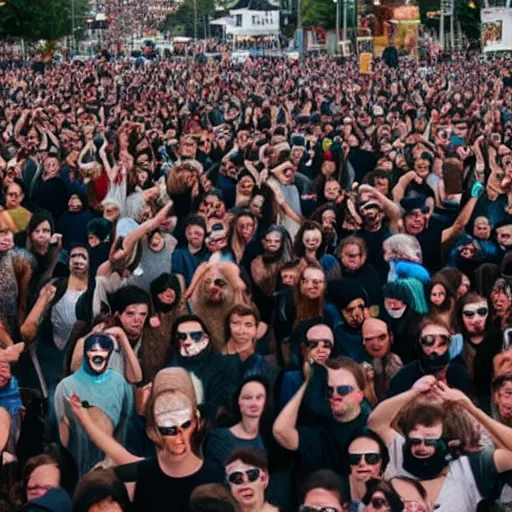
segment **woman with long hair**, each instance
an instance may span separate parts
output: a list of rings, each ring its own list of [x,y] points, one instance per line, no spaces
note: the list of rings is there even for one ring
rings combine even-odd
[[[234,395],[231,411],[231,422],[227,417],[224,423],[230,426],[216,428],[207,440],[205,454],[208,459],[223,467],[234,449],[251,447],[267,452],[269,443],[271,439],[272,417],[270,407],[270,389],[267,380],[260,376],[251,376],[244,379]]]
[[[430,305],[431,313],[442,319],[447,324],[451,327],[454,327],[454,321],[453,316],[456,303],[456,293],[445,278],[439,274],[435,274],[432,279],[427,288],[427,299]]]
[[[235,257],[237,265],[241,263],[246,248],[253,238],[257,228],[256,218],[252,213],[247,210],[242,210],[233,217],[230,223],[230,231],[228,237],[228,243]]]

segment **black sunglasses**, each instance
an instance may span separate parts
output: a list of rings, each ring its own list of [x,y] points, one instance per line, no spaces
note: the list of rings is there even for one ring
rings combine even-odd
[[[187,430],[192,424],[192,422],[193,421],[189,420],[187,421],[181,425],[177,426],[166,427],[162,427],[158,426],[157,428],[159,432],[162,436],[166,436],[173,437],[177,436],[180,430]]]
[[[299,507],[299,512],[341,512],[342,509],[326,506],[328,507],[316,507],[304,505],[303,505]]]
[[[335,391],[340,396],[346,396],[353,392],[354,390],[355,389],[351,386],[347,385],[342,385],[334,387],[332,386],[327,386],[327,395],[330,399],[333,396]]]
[[[177,332],[177,339],[180,341],[185,341],[189,336],[195,343],[199,342],[203,339],[204,335],[204,331],[191,331],[189,332]]]
[[[443,439],[433,439],[417,438],[413,437],[415,438],[407,438],[406,442],[410,446],[419,446],[423,444],[428,447],[436,447],[441,446],[445,443]]]
[[[450,336],[441,334],[439,335],[431,335],[421,336],[420,341],[421,345],[427,347],[432,347],[439,339],[439,345],[442,346],[446,346],[450,344],[451,338]]]
[[[319,344],[322,344],[323,348],[332,350],[333,346],[332,342],[329,340],[306,340],[306,345],[309,350],[317,348]]]
[[[475,314],[481,317],[485,317],[488,313],[488,311],[489,311],[487,307],[481,307],[483,308],[479,308],[476,310],[465,310],[462,312],[464,317],[470,318],[474,318]]]
[[[234,485],[239,485],[243,484],[245,480],[243,475],[245,474],[247,478],[247,481],[251,483],[256,481],[260,476],[261,470],[257,468],[254,468],[243,471],[237,471],[230,473],[227,477],[228,482]]]
[[[341,509],[334,507],[316,507],[304,505],[299,506],[299,512],[341,512],[342,509]]]
[[[372,465],[376,465],[380,461],[382,457],[380,453],[364,453],[352,454],[348,453],[349,461],[349,465],[359,465],[362,458],[364,457],[366,464]]]

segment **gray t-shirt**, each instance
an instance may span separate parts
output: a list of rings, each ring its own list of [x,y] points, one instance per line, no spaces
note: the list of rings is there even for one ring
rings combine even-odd
[[[479,452],[457,458],[449,463],[448,471],[435,504],[437,512],[475,512],[480,501],[491,494],[498,478],[497,470],[494,464],[493,450],[485,449]],[[401,476],[418,479],[403,469],[403,446],[406,438],[398,433],[388,448],[389,450],[390,461],[385,474],[385,479]]]

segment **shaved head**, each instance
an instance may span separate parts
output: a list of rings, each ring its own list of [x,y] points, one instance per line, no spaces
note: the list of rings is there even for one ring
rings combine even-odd
[[[363,343],[368,354],[373,358],[381,358],[386,356],[390,352],[391,340],[387,324],[381,320],[373,318],[368,318],[363,322],[362,331]]]

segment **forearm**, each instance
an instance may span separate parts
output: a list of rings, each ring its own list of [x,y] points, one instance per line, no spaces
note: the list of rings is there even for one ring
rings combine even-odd
[[[383,401],[377,406],[371,414],[368,421],[368,427],[379,434],[379,430],[392,428],[391,427],[397,415],[406,405],[417,397],[420,393],[415,389],[410,389],[410,390]]]
[[[486,429],[496,446],[497,447],[512,450],[512,429],[509,427],[495,420],[489,416],[468,399],[467,402],[463,402],[463,406],[468,412],[480,425]]]
[[[392,195],[394,203],[399,203],[402,198],[404,197],[406,189],[413,180],[414,176],[407,174],[400,178],[398,182],[395,186],[392,191]]]
[[[474,209],[479,198],[471,197],[468,201],[464,206],[456,219],[451,227],[446,229],[442,233],[442,244],[445,244],[459,235],[463,232],[465,227],[469,221],[472,215]]]
[[[125,358],[125,377],[128,382],[132,384],[137,384],[142,380],[143,376],[141,367],[139,361],[132,348],[127,338],[125,341],[121,342],[121,344]]]
[[[277,441],[285,448],[291,450],[297,450],[299,445],[299,434],[296,426],[300,407],[302,401],[307,388],[308,381],[305,381],[291,400],[288,403],[281,412],[277,418],[273,426],[273,434]]]
[[[27,316],[20,328],[21,337],[23,342],[29,342],[33,341],[37,332],[37,328],[47,306],[47,303],[45,299],[41,297],[39,297]]]

